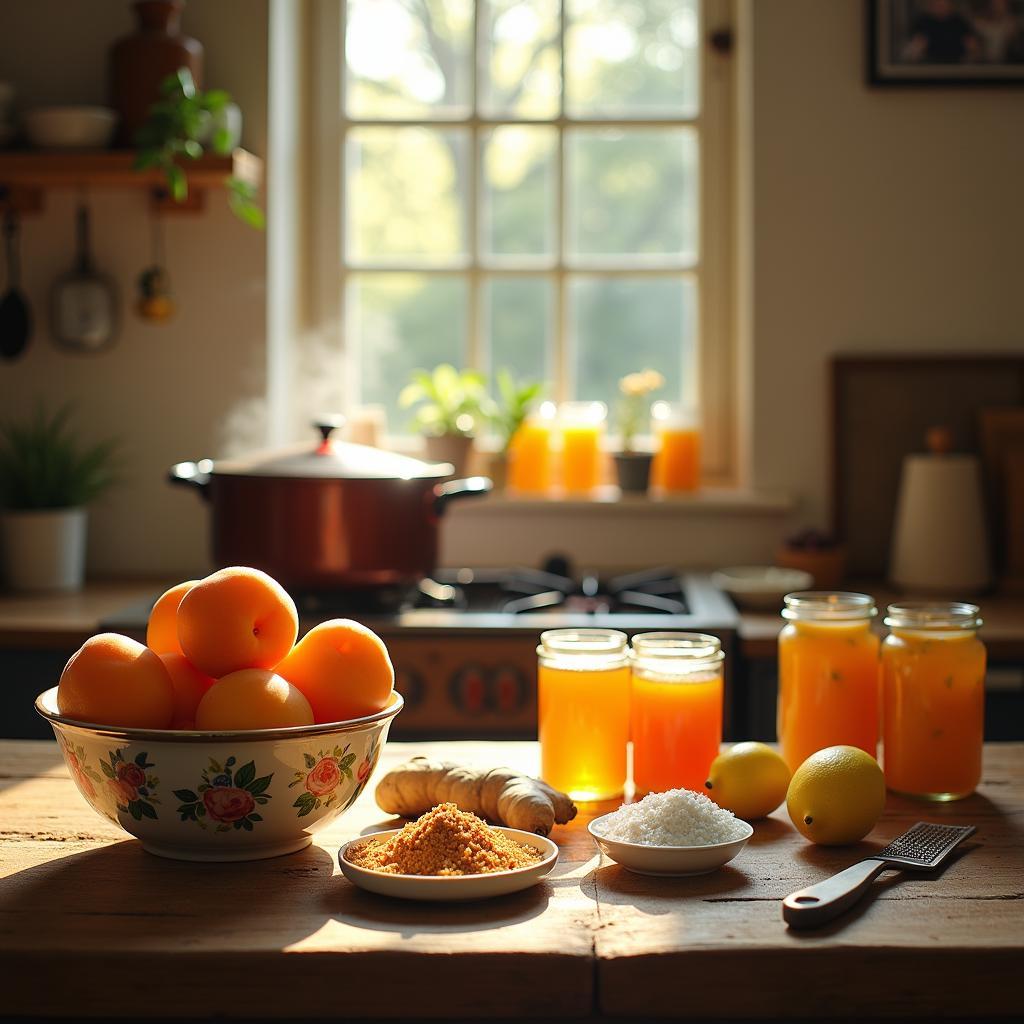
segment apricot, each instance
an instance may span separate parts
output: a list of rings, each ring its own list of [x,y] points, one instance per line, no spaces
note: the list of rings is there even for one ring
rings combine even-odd
[[[285,590],[269,575],[253,568],[233,567],[219,570],[192,586],[183,597],[177,609],[177,630],[182,652],[199,671],[211,677],[219,678],[244,668],[273,669],[290,651],[297,635],[298,618],[295,604]]]
[[[163,729],[170,726],[174,713],[174,688],[167,670],[158,655],[137,641],[115,633],[102,633],[90,638],[68,661],[59,680],[57,703],[60,713],[74,719],[105,725],[141,728]]]
[[[146,634],[146,645],[157,654],[172,653],[182,654],[177,632],[177,611],[181,601],[187,591],[199,581],[191,580],[179,584],[167,590],[155,603],[150,613]]]
[[[201,673],[181,654],[170,652],[159,655],[170,678],[174,693],[174,712],[171,724],[172,729],[194,729],[196,709],[202,697],[214,683],[214,679]]]
[[[345,619],[331,619],[311,629],[277,667],[277,672],[300,690],[310,702],[317,723],[334,722],[373,714],[386,706],[393,690],[394,672],[385,644],[372,630],[357,622]]]
[[[202,697],[196,710],[195,725],[198,730],[209,731],[274,728],[310,725],[314,722],[313,713],[308,701],[298,689],[273,672],[265,669],[241,669],[216,681]]]

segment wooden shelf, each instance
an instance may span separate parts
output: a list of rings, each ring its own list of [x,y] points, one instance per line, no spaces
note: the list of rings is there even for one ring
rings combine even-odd
[[[163,176],[156,170],[134,171],[135,152],[128,150],[57,151],[22,151],[0,152],[0,206],[13,208],[20,213],[36,212],[42,208],[44,192],[49,189],[66,188],[131,188],[148,190],[152,205],[163,211],[195,211],[203,208],[205,192],[212,188],[222,188],[229,177],[235,177],[257,186],[262,178],[262,159],[244,150],[236,149],[228,156],[206,155],[197,160],[183,160],[181,165],[188,175],[189,196],[185,203],[176,203],[168,197]]]

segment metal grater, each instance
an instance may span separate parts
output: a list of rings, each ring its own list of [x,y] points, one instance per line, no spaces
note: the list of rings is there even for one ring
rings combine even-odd
[[[932,870],[938,867],[949,852],[976,831],[975,826],[957,826],[923,822],[919,822],[910,829],[895,839],[871,858],[886,861],[893,865],[919,870]]]
[[[873,856],[856,863],[829,878],[791,894],[783,902],[783,918],[792,928],[809,927],[827,922],[846,910],[865,894],[876,876],[886,869],[896,868],[927,871],[935,870],[962,841],[975,833],[976,827],[919,822]]]

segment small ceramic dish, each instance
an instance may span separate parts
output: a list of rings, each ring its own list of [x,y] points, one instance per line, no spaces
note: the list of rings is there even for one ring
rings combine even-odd
[[[29,142],[36,147],[46,149],[103,149],[109,145],[117,120],[117,114],[112,110],[102,107],[81,106],[77,107],[50,107],[31,110],[24,115],[24,125]]]
[[[716,870],[735,858],[742,850],[755,831],[747,822],[741,822],[747,832],[742,838],[719,844],[687,847],[669,846],[654,846],[620,841],[608,838],[602,834],[602,826],[610,815],[604,815],[589,822],[588,830],[602,852],[625,868],[639,874],[661,876],[685,876],[706,874]]]
[[[477,875],[431,876],[392,874],[370,870],[356,865],[347,858],[348,851],[371,840],[384,840],[401,830],[396,829],[382,831],[358,837],[345,844],[339,852],[339,865],[345,877],[355,885],[371,892],[394,897],[422,901],[463,901],[480,900],[516,892],[533,886],[550,873],[557,861],[558,846],[545,837],[512,828],[495,826],[495,830],[522,844],[531,846],[542,854],[541,860],[526,867]]]
[[[36,711],[50,722],[71,776],[91,808],[140,840],[145,849],[160,856],[193,861],[246,861],[299,851],[311,842],[312,833],[338,818],[362,794],[378,762],[392,720],[402,710],[403,698],[395,691],[387,708],[373,715],[341,722],[273,729],[214,732],[122,728],[75,721],[58,713],[56,686],[37,697]]]
[[[797,591],[813,588],[814,580],[810,574],[800,570],[768,566],[743,566],[722,569],[712,574],[711,579],[712,584],[730,595],[737,604],[746,609],[777,612],[782,609],[784,595]]]

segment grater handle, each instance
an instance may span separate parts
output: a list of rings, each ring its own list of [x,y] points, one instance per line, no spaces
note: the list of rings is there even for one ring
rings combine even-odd
[[[793,928],[815,927],[833,919],[848,909],[863,896],[875,878],[888,866],[885,861],[869,857],[820,882],[790,894],[783,900],[783,918]]]

